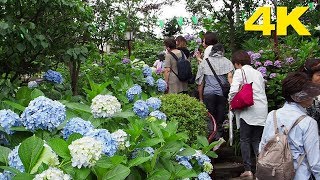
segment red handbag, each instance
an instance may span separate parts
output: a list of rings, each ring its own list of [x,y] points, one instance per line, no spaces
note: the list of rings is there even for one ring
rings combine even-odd
[[[254,104],[253,97],[253,92],[252,83],[247,83],[247,80],[244,72],[241,68],[242,73],[243,83],[240,87],[238,93],[236,93],[236,94],[231,101],[230,104],[232,110],[241,110],[248,107],[252,106]]]

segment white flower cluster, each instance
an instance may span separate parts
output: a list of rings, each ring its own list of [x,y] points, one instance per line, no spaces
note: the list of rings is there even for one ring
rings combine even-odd
[[[68,146],[70,153],[72,157],[72,166],[75,167],[81,168],[82,167],[90,167],[94,166],[97,160],[99,160],[102,154],[103,147],[103,143],[91,137],[83,137],[72,142],[72,144]]]
[[[70,175],[62,173],[64,172],[59,169],[54,167],[48,167],[50,168],[44,171],[40,174],[37,174],[33,180],[70,180],[72,179]]]
[[[111,95],[97,95],[96,97],[92,99],[91,109],[92,115],[93,113],[94,118],[107,118],[111,117],[116,113],[121,111],[121,105],[117,98]]]
[[[112,137],[116,140],[118,145],[118,149],[123,150],[127,147],[131,146],[130,145],[130,143],[131,142],[127,141],[127,137],[128,137],[127,133],[120,129],[111,134]]]

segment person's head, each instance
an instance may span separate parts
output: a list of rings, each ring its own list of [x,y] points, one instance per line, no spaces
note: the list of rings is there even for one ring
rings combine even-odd
[[[165,54],[166,56],[165,52],[160,52],[160,54],[159,52],[157,56],[160,61],[164,61],[165,59]]]
[[[186,47],[187,46],[187,42],[185,38],[183,36],[179,36],[175,39],[176,41],[176,46],[179,47]]]
[[[171,50],[176,49],[176,43],[174,39],[172,38],[168,38],[164,40],[164,45],[166,46],[167,50]]]
[[[320,86],[315,83],[314,83],[309,79],[307,74],[303,72],[295,72],[287,75],[287,76],[282,82],[282,94],[286,101],[289,102],[295,102],[300,104],[301,106],[306,107],[310,107],[312,104],[313,99],[317,96],[320,95]]]
[[[216,33],[212,32],[208,32],[204,34],[203,46],[206,48],[207,47],[211,45],[214,45],[218,43],[218,38]]]
[[[236,69],[240,68],[245,65],[250,65],[251,61],[251,59],[249,55],[246,51],[240,50],[233,53],[231,60],[234,65]]]
[[[305,72],[314,83],[320,84],[320,59],[307,59],[305,63],[300,69],[301,72]]]
[[[212,52],[219,52],[219,51],[223,53],[224,53],[225,49],[224,51],[224,46],[220,43],[216,43],[218,44],[213,45],[211,51]]]

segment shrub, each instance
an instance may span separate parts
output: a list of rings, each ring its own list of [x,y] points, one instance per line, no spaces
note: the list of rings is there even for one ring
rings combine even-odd
[[[166,114],[169,121],[178,121],[178,132],[185,132],[189,137],[189,144],[195,143],[198,135],[207,137],[208,134],[207,129],[207,111],[204,104],[200,102],[196,99],[187,95],[183,94],[168,94],[164,95],[160,98],[162,102],[161,111]]]

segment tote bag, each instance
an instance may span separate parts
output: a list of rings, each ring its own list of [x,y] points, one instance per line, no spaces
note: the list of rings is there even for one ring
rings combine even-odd
[[[241,110],[248,107],[252,106],[254,104],[253,97],[253,92],[252,83],[247,83],[247,81],[244,70],[242,69],[241,69],[243,81],[243,83],[240,87],[238,92],[234,97],[230,103],[232,111],[233,110]]]

